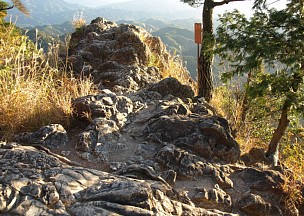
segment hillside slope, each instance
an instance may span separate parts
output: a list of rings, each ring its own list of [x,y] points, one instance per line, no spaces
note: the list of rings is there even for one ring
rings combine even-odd
[[[190,72],[192,77],[196,77],[197,60],[197,46],[194,41],[194,35],[193,31],[177,28],[171,27],[168,27],[160,29],[157,31],[153,32],[153,35],[158,36],[159,36],[166,45],[170,51],[176,55],[178,55],[181,60]]]

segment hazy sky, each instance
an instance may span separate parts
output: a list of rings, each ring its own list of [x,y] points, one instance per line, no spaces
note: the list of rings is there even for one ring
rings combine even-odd
[[[251,11],[253,0],[244,0],[246,1],[238,2],[232,2],[228,4],[218,7],[215,8],[216,12],[222,12],[228,10],[228,11],[232,10],[236,8],[241,11],[244,11],[244,13],[247,13]],[[93,7],[95,6],[96,7],[108,4],[122,2],[129,1],[131,0],[64,0],[72,3],[76,3],[84,5]],[[275,7],[280,8],[286,5],[286,0],[267,0],[268,4]],[[179,8],[184,7],[189,8],[189,6],[188,5],[183,3],[179,0],[166,0],[171,2],[173,8]],[[153,1],[158,2],[155,0],[150,0]]]

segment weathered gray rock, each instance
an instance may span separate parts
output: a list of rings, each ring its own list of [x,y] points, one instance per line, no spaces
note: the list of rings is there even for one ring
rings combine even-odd
[[[153,85],[149,88],[149,90],[158,92],[163,96],[169,95],[170,94],[176,97],[183,98],[190,98],[194,97],[194,93],[190,86],[184,85],[181,84],[177,79],[173,78],[168,78],[164,79],[158,83]]]
[[[158,137],[161,141],[174,143],[177,147],[186,148],[205,158],[214,159],[234,163],[239,159],[240,150],[238,144],[234,140],[230,134],[229,128],[226,128],[226,125],[222,123],[223,119],[217,117],[183,116],[168,116],[164,115],[154,119],[148,123],[149,135],[153,134]]]
[[[89,74],[93,75],[95,82],[101,84],[101,88],[106,87],[114,91],[125,90],[137,90],[152,81],[156,81],[160,79],[160,75],[156,73],[150,74],[151,70],[148,66],[148,63],[152,55],[152,49],[155,47],[162,47],[162,52],[158,55],[169,56],[164,46],[160,41],[151,43],[147,41],[154,41],[152,36],[144,30],[142,28],[131,25],[121,25],[119,26],[112,22],[108,21],[103,18],[98,18],[93,20],[90,25],[84,27],[79,31],[72,34],[70,51],[69,52],[71,55],[69,59],[73,65],[74,70],[79,73],[83,72],[85,68],[89,66],[90,68]]]
[[[238,178],[239,178],[245,183],[253,190],[268,191],[276,190],[278,185],[282,184],[284,183],[284,179],[283,174],[277,171],[271,170],[262,171],[254,168],[246,168],[236,174]]]
[[[115,121],[120,128],[126,123],[128,115],[133,112],[133,104],[131,100],[127,97],[123,96],[119,96],[109,90],[105,89],[98,95],[91,95],[79,98],[78,98],[72,102],[76,110],[76,114],[78,118],[88,121],[93,119],[102,117],[106,119]]]
[[[229,211],[231,211],[232,207],[232,204],[231,197],[217,185],[216,184],[214,189],[208,190],[205,188],[196,188],[197,192],[192,200],[194,201],[197,206],[205,208],[212,208],[224,210]]]
[[[98,161],[108,161],[109,153],[111,151],[117,151],[125,149],[125,145],[119,142],[120,140],[120,135],[118,132],[119,129],[114,121],[101,118],[95,118],[93,122],[87,129],[87,130],[79,135],[79,139],[76,146],[76,150],[88,152],[90,155],[86,154],[86,157],[90,157],[94,155]]]
[[[78,167],[71,167],[62,163],[59,159],[37,150],[31,147],[23,146],[9,147],[11,148],[0,148],[0,169],[1,173],[0,186],[0,198],[1,202],[0,209],[0,214],[11,215],[91,215],[184,215],[234,215],[218,211],[206,210],[202,208],[195,207],[193,203],[185,197],[177,193],[169,186],[159,181],[147,181],[133,179],[114,175],[96,170]],[[40,166],[38,162],[45,165]],[[182,201],[187,199],[187,203]]]
[[[119,92],[136,91],[151,84],[161,80],[163,72],[170,69],[169,56],[165,46],[158,37],[154,37],[142,28],[132,25],[128,25],[124,24],[118,25],[103,18],[97,18],[88,25],[72,34],[69,59],[74,69],[77,73],[81,73],[85,75],[92,75],[94,81],[100,85],[100,89],[107,88],[115,92]],[[187,71],[181,65],[180,70],[183,70],[183,75],[188,82],[194,85],[194,82]],[[188,98],[194,94],[189,92],[190,87],[184,85],[180,94],[186,94]],[[176,86],[175,93],[178,89]]]
[[[261,148],[253,148],[246,154],[242,155],[241,160],[247,165],[252,165],[260,163],[265,164],[267,161],[267,159],[265,155],[265,150]]]
[[[238,203],[238,204],[243,211],[249,214],[259,216],[257,215],[274,216],[280,216],[284,215],[280,209],[276,206],[274,206],[264,200],[263,199],[261,196],[254,194],[250,193],[241,197],[241,198]]]
[[[15,135],[13,139],[17,142],[28,144],[40,144],[52,149],[53,148],[57,148],[65,146],[68,142],[68,138],[66,130],[64,129],[62,125],[58,124],[50,124],[52,125],[45,126],[39,129],[38,131],[34,132],[27,132]]]

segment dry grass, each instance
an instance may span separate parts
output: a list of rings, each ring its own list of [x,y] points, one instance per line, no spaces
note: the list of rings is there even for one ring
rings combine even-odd
[[[288,168],[288,169],[285,173],[285,181],[283,185],[281,185],[283,190],[286,194],[285,203],[288,208],[294,208],[304,204],[304,197],[302,196],[302,192],[304,189],[303,180],[304,182],[304,131],[302,128],[302,133],[299,129],[296,134],[290,132],[288,135],[289,141],[288,145],[285,145],[282,149],[281,159]]]
[[[304,204],[304,198],[302,194],[304,189],[303,180],[304,176],[303,167],[304,169],[303,163],[303,159],[301,162],[293,160],[290,164],[290,162],[284,162],[290,166],[290,170],[286,171],[285,170],[284,176],[285,180],[281,187],[285,194],[284,200],[285,206],[288,209],[295,209]]]
[[[156,40],[152,39],[150,37],[146,37],[142,39],[149,47],[151,51],[151,55],[149,61],[148,66],[154,66],[158,68],[160,70],[162,78],[172,77],[177,79],[182,84],[191,86],[196,95],[197,91],[197,83],[192,79],[190,74],[188,70],[183,66],[183,62],[180,56],[179,56],[175,54],[171,55],[170,53],[166,51],[165,47],[156,49],[155,46],[158,47]],[[162,54],[161,55],[153,50],[157,50],[159,49],[164,49]],[[162,45],[159,46],[162,47]]]
[[[26,36],[21,36],[17,34],[13,24],[8,27],[1,26],[0,37],[0,126],[0,138],[9,139],[14,133],[36,129],[48,123],[60,123],[66,126],[70,124],[73,108],[71,104],[72,99],[92,93],[94,90],[93,85],[90,79],[77,79],[72,76],[70,71],[62,70],[57,66],[61,64],[57,55],[52,53],[46,57],[42,50],[38,50],[35,44],[31,43]],[[56,62],[54,67],[54,58]]]
[[[216,107],[218,113],[229,121],[230,125],[235,132],[236,139],[240,145],[242,153],[248,153],[253,147],[258,148],[262,148],[267,149],[270,139],[275,128],[274,127],[276,124],[275,119],[277,119],[279,113],[277,109],[271,104],[269,99],[265,98],[261,100],[256,99],[248,101],[247,105],[243,106],[245,93],[243,89],[237,84],[233,84],[229,83],[215,89],[211,102],[212,106]],[[243,117],[243,110],[245,114]]]
[[[84,15],[82,11],[75,13],[73,16],[72,24],[75,29],[79,29],[86,25],[86,20]]]

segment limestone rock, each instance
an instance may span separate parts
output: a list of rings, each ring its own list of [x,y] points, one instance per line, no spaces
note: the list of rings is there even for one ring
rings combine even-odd
[[[1,168],[0,190],[1,190],[0,196],[1,204],[0,213],[8,215],[37,215],[41,214],[48,215],[135,215],[182,215],[186,214],[203,215],[234,215],[218,211],[206,210],[202,208],[195,207],[191,201],[184,203],[182,196],[177,193],[169,186],[159,181],[146,181],[133,179],[87,168],[75,167],[70,167],[63,164],[58,159],[27,146],[20,146],[14,148],[6,149],[0,148],[0,154],[1,158],[0,162]],[[37,161],[49,167],[38,166]]]
[[[27,132],[15,135],[14,140],[18,142],[30,144],[39,144],[44,145],[49,148],[57,148],[65,146],[68,142],[68,138],[66,130],[64,129],[62,125],[56,124],[53,124],[42,127],[38,131],[34,132]]]
[[[232,163],[235,163],[238,159],[240,152],[239,146],[230,135],[229,129],[222,124],[220,119],[216,117],[184,116],[168,116],[164,115],[152,120],[148,125],[150,134],[155,134],[162,142],[172,142],[177,146],[183,148],[187,147],[187,148],[203,157],[211,159],[211,158]]]
[[[256,215],[275,216],[283,216],[283,214],[281,210],[276,206],[273,206],[269,203],[265,201],[264,201],[262,197],[258,195],[249,193],[245,195],[240,199],[238,204],[243,211],[252,215]]]
[[[193,199],[196,205],[202,207],[208,208],[212,208],[224,210],[231,211],[232,205],[231,197],[217,185],[216,184],[214,189],[208,190],[205,188],[197,188],[197,193],[194,197]]]
[[[190,86],[183,85],[178,81],[174,78],[168,78],[164,79],[158,83],[153,85],[149,88],[149,90],[158,92],[163,96],[170,94],[176,97],[183,98],[192,98],[194,95],[194,93]]]
[[[127,120],[126,118],[129,114],[133,112],[133,104],[131,100],[125,96],[121,96],[117,95],[109,90],[102,90],[100,95],[91,95],[79,98],[73,101],[74,106],[76,110],[76,114],[78,118],[86,120],[92,120],[96,118],[102,117],[111,120],[115,121],[121,128]]]
[[[72,34],[69,55],[69,60],[72,65],[75,72],[86,75],[91,75],[96,83],[99,83],[101,89],[108,88],[115,92],[136,91],[153,83],[160,81],[163,73],[159,70],[169,70],[169,55],[165,46],[158,37],[154,37],[142,28],[132,25],[123,24],[118,25],[103,18],[95,18],[91,23]],[[187,71],[181,66],[186,81],[194,85],[194,82]],[[183,89],[187,92],[189,87],[184,86]]]

